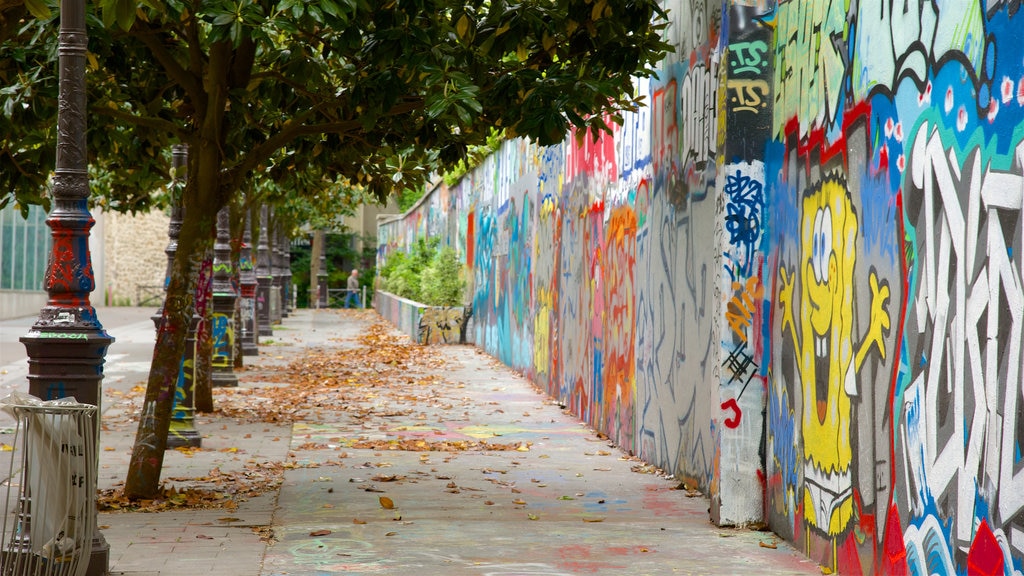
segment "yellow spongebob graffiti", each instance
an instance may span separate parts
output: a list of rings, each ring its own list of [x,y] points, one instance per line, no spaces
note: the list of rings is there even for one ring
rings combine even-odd
[[[802,391],[802,439],[804,463],[803,509],[807,523],[833,536],[845,530],[853,514],[851,465],[854,457],[851,442],[851,396],[857,396],[856,376],[873,346],[885,358],[884,335],[891,323],[886,306],[889,295],[888,285],[879,281],[874,270],[870,270],[870,317],[868,329],[858,347],[854,341],[854,290],[858,224],[857,216],[844,182],[830,177],[804,196],[801,215],[800,258],[797,270],[780,267],[779,305],[782,310],[782,332],[789,330],[793,340]],[[799,308],[795,310],[794,293],[799,272]]]

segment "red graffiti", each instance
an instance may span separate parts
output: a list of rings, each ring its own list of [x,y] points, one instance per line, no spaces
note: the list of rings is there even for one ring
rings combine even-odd
[[[995,536],[985,520],[982,520],[979,526],[973,542],[968,553],[967,562],[967,572],[969,576],[1000,576],[1004,574],[1004,558],[998,542]]]
[[[899,511],[896,505],[890,505],[888,516],[886,524],[883,548],[882,569],[881,573],[894,576],[903,576],[909,573],[907,565],[906,552],[901,525],[899,519]]]
[[[736,399],[730,398],[721,404],[722,410],[731,411],[733,412],[734,416],[725,419],[724,422],[725,426],[731,429],[736,429],[740,424],[742,417],[742,411],[739,406]]]

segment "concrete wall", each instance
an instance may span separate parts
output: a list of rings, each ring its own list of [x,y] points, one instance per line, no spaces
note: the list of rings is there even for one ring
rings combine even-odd
[[[377,289],[373,304],[378,313],[417,343],[426,345],[435,344],[457,344],[462,343],[463,325],[470,320],[464,307],[428,306]]]
[[[637,84],[650,105],[602,140],[544,148],[513,140],[452,188],[441,185],[413,211],[381,227],[380,258],[424,235],[440,236],[461,251],[472,286],[475,342],[526,375],[618,444],[706,492],[713,520],[725,524],[764,521],[816,560],[843,574],[1019,574],[1024,566],[1024,381],[1022,255],[1024,243],[1024,15],[1016,2],[951,0],[943,2],[726,2],[673,0],[671,36],[676,49],[657,79]]]

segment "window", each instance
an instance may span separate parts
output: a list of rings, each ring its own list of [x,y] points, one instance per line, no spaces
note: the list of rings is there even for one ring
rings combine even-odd
[[[43,281],[52,240],[45,222],[46,214],[39,206],[30,207],[28,218],[22,218],[19,210],[10,205],[0,211],[0,290],[35,291],[43,291]]]

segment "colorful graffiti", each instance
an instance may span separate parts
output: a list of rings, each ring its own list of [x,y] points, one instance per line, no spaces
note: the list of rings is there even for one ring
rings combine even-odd
[[[453,187],[442,186],[409,213],[381,227],[381,258],[427,234],[439,234],[464,254],[475,316],[468,339],[524,374],[616,443],[710,496],[712,519],[723,524],[765,521],[816,561],[841,574],[1021,574],[1024,569],[1024,271],[1024,15],[1019,2],[966,0],[935,2],[838,1],[722,2],[671,0],[668,39],[675,48],[655,77],[636,82],[650,107],[624,116],[612,134],[542,148],[520,139],[509,142]]]
[[[421,344],[456,343],[462,343],[464,339],[465,324],[469,319],[471,313],[462,307],[426,307],[419,310],[418,334],[417,342]]]

